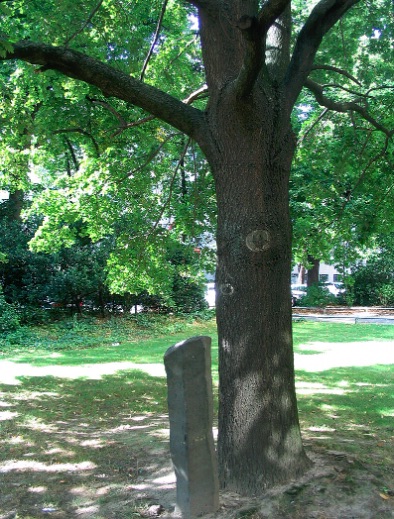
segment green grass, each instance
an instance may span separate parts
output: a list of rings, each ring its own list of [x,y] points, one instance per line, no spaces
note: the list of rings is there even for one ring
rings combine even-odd
[[[90,321],[65,323],[30,330],[30,342],[7,347],[0,355],[0,465],[11,460],[31,460],[38,464],[61,463],[81,463],[94,459],[96,475],[91,475],[91,485],[98,485],[100,473],[110,474],[114,493],[119,492],[119,478],[130,471],[130,459],[139,459],[163,442],[162,429],[166,427],[167,400],[163,356],[168,347],[188,337],[207,334],[213,338],[213,378],[217,383],[217,343],[215,321],[169,319],[154,317],[152,323]],[[304,438],[309,449],[343,451],[365,463],[385,480],[392,468],[392,453],[394,406],[394,326],[299,322],[294,325],[296,381],[300,418]],[[14,486],[14,476],[9,475],[9,486],[21,492],[27,485]],[[68,477],[66,473],[58,475],[57,486],[61,487]],[[62,500],[60,489],[54,487],[53,494]]]

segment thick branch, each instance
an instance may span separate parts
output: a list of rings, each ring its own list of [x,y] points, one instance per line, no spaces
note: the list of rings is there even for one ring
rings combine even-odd
[[[205,139],[206,133],[203,113],[199,110],[183,103],[179,100],[152,86],[145,84],[106,64],[79,52],[63,47],[59,47],[28,41],[22,41],[13,45],[13,52],[7,52],[5,57],[0,57],[0,60],[20,59],[24,61],[42,66],[41,71],[53,69],[72,78],[83,81],[99,88],[105,96],[118,98],[143,109],[186,134],[201,144]]]
[[[263,37],[267,34],[268,30],[279,16],[281,15],[290,4],[290,0],[268,0],[264,5],[259,14],[259,24],[263,32]]]
[[[288,70],[285,81],[287,90],[288,111],[290,112],[311,70],[318,49],[324,36],[347,11],[361,0],[320,0],[320,2],[315,6],[305,24],[299,34],[295,45],[293,55]]]
[[[356,112],[378,130],[385,134],[389,138],[394,135],[394,130],[390,130],[381,124],[369,114],[366,109],[355,102],[346,102],[340,103],[332,100],[325,96],[323,92],[323,87],[310,79],[306,79],[305,85],[313,94],[316,100],[320,105],[337,112]]]
[[[238,76],[235,82],[235,91],[238,98],[245,98],[250,94],[260,72],[263,61],[263,50],[260,26],[259,25],[257,18],[244,15],[237,23],[237,27],[241,30],[244,37],[245,46],[244,61]]]

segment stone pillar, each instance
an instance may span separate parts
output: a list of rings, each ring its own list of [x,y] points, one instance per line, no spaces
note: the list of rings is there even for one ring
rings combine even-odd
[[[164,361],[167,375],[169,416],[170,424],[170,448],[177,481],[177,504],[176,513],[186,519],[192,519],[201,514],[215,512],[219,506],[219,491],[217,461],[214,445],[212,429],[213,408],[211,368],[211,337],[194,337],[170,347],[165,354]]]

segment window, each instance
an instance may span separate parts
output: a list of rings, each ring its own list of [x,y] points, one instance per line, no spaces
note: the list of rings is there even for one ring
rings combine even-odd
[[[329,279],[329,275],[327,274],[320,274],[319,277],[319,281],[322,282],[327,282]]]

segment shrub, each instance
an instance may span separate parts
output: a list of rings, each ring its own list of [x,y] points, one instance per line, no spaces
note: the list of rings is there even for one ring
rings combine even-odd
[[[323,307],[329,305],[334,305],[339,303],[335,295],[331,294],[328,289],[322,286],[313,285],[313,286],[307,288],[306,295],[302,296],[299,301],[299,306],[314,307]]]
[[[6,334],[12,332],[16,330],[20,327],[20,320],[16,306],[6,302],[3,294],[0,291],[0,331]]]
[[[358,265],[353,271],[354,287],[353,286],[354,298],[355,305],[368,306],[382,305],[387,306],[394,305],[394,287],[393,264],[384,253],[373,256],[365,265]]]
[[[394,304],[394,284],[382,284],[381,286],[377,287],[376,292],[376,297],[379,305],[386,306],[393,306]]]
[[[173,284],[173,291],[172,298],[175,304],[175,311],[183,313],[193,313],[204,310],[208,307],[205,297],[205,285],[198,283],[192,279],[175,274]]]

